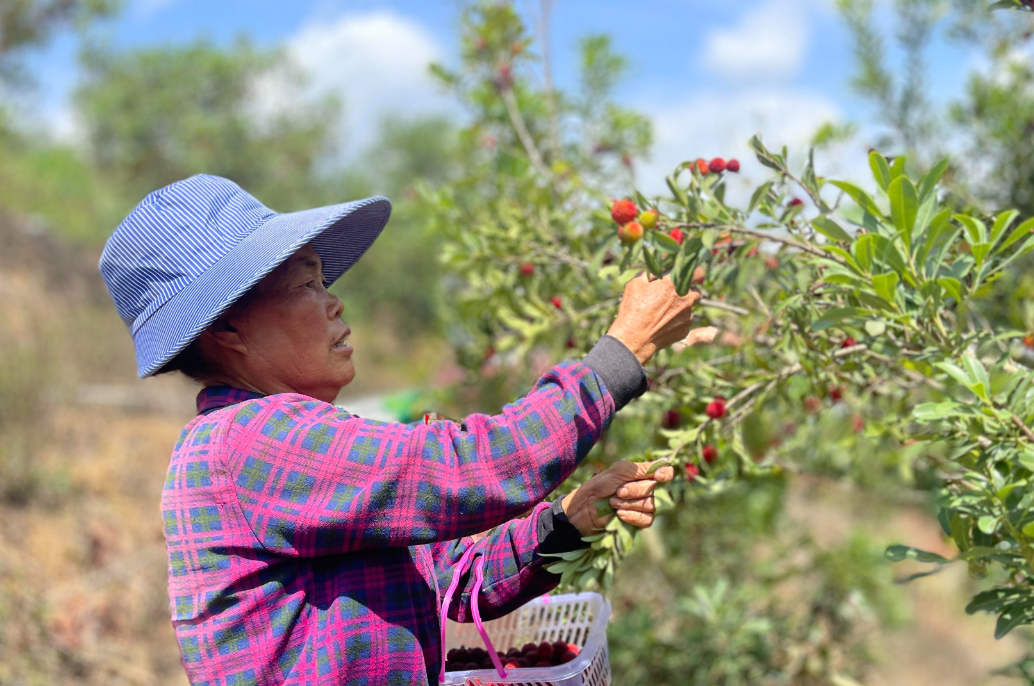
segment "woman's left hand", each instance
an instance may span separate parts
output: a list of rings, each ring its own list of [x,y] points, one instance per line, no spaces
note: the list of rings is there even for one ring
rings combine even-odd
[[[585,536],[600,532],[610,518],[609,514],[600,515],[595,505],[597,501],[607,498],[621,520],[637,528],[645,528],[652,525],[656,508],[652,494],[658,483],[672,481],[675,472],[671,466],[661,467],[648,475],[653,462],[639,463],[620,461],[595,476],[574,491],[563,498],[562,505],[569,521]]]

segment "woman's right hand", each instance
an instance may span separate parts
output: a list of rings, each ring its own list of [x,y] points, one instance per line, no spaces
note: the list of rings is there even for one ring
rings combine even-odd
[[[684,296],[679,296],[670,277],[666,275],[663,279],[652,278],[647,271],[626,283],[616,318],[607,333],[626,345],[643,365],[659,350],[681,341],[689,345],[710,342],[718,331],[711,326],[695,330],[690,329],[693,316],[692,307],[701,297],[699,291],[691,290]]]

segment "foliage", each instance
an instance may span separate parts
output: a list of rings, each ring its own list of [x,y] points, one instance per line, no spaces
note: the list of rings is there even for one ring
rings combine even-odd
[[[849,182],[823,178],[809,155],[802,168],[791,168],[788,150],[771,150],[757,136],[750,143],[759,161],[774,172],[743,207],[725,201],[726,174],[703,173],[689,160],[667,177],[668,195],[652,197],[631,193],[640,210],[657,210],[659,225],[631,247],[619,245],[602,178],[578,133],[594,130],[580,119],[589,111],[559,106],[553,124],[542,101],[570,102],[549,90],[535,92],[515,69],[500,78],[506,43],[485,53],[483,36],[523,36],[515,18],[497,4],[478,4],[465,16],[463,72],[443,74],[476,111],[470,137],[489,129],[498,145],[467,161],[466,175],[452,184],[423,191],[436,228],[449,238],[443,258],[463,279],[448,292],[462,358],[473,367],[495,356],[525,361],[542,348],[560,356],[584,350],[607,330],[624,283],[645,269],[657,277],[669,275],[681,293],[688,292],[701,266],[699,318],[726,330],[725,348],[664,350],[650,363],[651,390],[619,416],[593,459],[596,467],[616,458],[661,459],[694,468],[658,500],[662,506],[688,502],[701,492],[717,495],[756,479],[807,470],[876,483],[884,480],[940,486],[941,520],[975,573],[1005,568],[1004,584],[976,598],[970,609],[1000,613],[1000,635],[1034,618],[1034,601],[1028,579],[1034,565],[1034,497],[1027,488],[1034,466],[1034,397],[1029,370],[1019,364],[1021,331],[991,331],[979,310],[1004,274],[1034,247],[1034,220],[1022,221],[1015,209],[989,215],[941,185],[949,164],[938,161],[927,171],[873,150],[869,158],[876,196]],[[565,553],[551,567],[568,587],[607,589],[636,539],[634,529],[614,518],[587,550]],[[887,557],[948,563],[938,555],[894,545]],[[724,418],[705,415],[705,405],[718,394],[727,398]],[[719,458],[712,464],[701,458],[704,445],[716,446]],[[852,447],[848,455],[816,447],[816,443]],[[555,127],[565,144],[555,147],[548,132]],[[785,440],[800,430],[806,440]]]
[[[0,82],[24,80],[24,76],[17,61],[18,55],[26,49],[45,43],[58,28],[69,24],[82,27],[94,18],[112,14],[121,4],[120,0],[5,0],[0,6]]]

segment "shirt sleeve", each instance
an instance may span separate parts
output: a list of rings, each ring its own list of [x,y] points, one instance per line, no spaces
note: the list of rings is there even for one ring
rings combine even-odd
[[[599,375],[585,362],[571,360],[556,365],[538,380],[526,397],[504,407],[501,415],[471,414],[461,422],[434,421],[425,426],[380,422],[354,417],[332,405],[297,394],[279,394],[248,401],[232,408],[224,454],[234,494],[257,539],[269,550],[286,555],[311,556],[353,551],[372,547],[416,545],[455,540],[499,526],[531,509],[572,473],[611,422],[618,407],[629,397],[615,398]]]

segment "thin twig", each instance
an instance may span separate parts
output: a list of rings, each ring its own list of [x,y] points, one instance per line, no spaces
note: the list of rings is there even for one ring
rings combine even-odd
[[[1028,439],[1034,442],[1034,432],[1028,427],[1025,424],[1015,413],[1012,413],[1010,417],[1012,423],[1020,429]]]
[[[733,305],[728,304],[721,301],[706,298],[702,298],[698,301],[698,305],[702,307],[709,307],[726,311],[742,316],[747,316],[751,314],[749,310]]]
[[[546,101],[549,124],[549,137],[553,159],[559,158],[560,153],[560,147],[556,105],[551,73],[551,60],[549,36],[549,19],[552,9],[552,0],[540,0],[540,7],[538,27],[542,52],[542,59]]]
[[[525,123],[512,88],[509,84],[505,84],[500,88],[500,93],[512,125],[533,165],[546,180],[553,181],[553,176],[544,161]]]
[[[733,225],[719,225],[704,223],[677,223],[674,225],[682,228],[699,229],[713,228],[717,230],[743,234],[789,246],[810,254],[828,259],[842,264],[843,260],[836,256],[808,243],[794,239],[770,234],[766,232]]]

